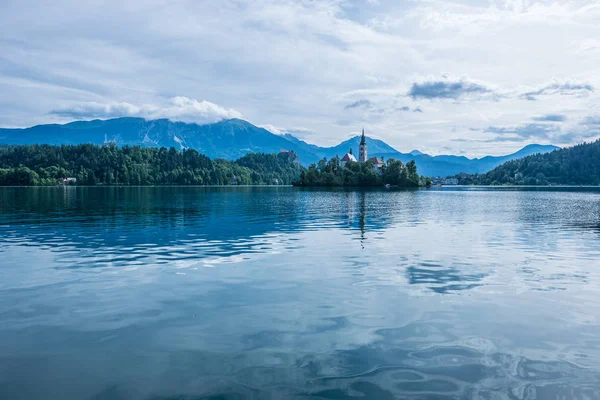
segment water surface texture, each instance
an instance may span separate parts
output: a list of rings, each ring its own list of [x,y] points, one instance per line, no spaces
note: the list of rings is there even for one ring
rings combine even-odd
[[[402,191],[315,191],[286,188],[0,188],[0,399],[9,399],[483,399],[600,399],[600,190],[553,190],[453,189]]]

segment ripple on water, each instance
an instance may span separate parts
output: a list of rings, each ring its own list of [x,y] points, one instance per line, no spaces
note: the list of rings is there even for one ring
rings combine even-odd
[[[235,188],[78,188],[73,191],[0,189],[0,399],[267,399],[286,398],[359,399],[475,399],[600,399],[600,271],[595,262],[600,256],[600,193],[445,189],[441,191],[302,191],[290,188],[261,189]]]

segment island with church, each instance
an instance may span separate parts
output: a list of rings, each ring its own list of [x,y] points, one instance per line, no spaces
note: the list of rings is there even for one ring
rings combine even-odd
[[[401,161],[391,158],[384,160],[377,157],[368,158],[368,151],[364,129],[362,131],[357,160],[351,148],[343,157],[336,156],[328,160],[324,158],[315,164],[311,164],[308,169],[302,172],[298,180],[293,182],[293,186],[316,187],[400,187],[406,188],[431,185],[431,179],[419,176],[415,162],[411,160],[405,164]]]

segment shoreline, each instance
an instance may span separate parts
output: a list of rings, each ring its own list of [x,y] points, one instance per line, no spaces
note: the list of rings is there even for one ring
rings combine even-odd
[[[440,190],[458,188],[462,189],[475,188],[498,189],[600,189],[600,185],[447,185],[439,187],[434,186],[428,187],[394,187],[388,188],[377,186],[306,186],[284,185],[63,185],[37,185],[33,186],[17,185],[0,185],[0,188],[46,188],[59,189],[82,188],[184,188],[188,187],[193,188],[286,188],[309,189],[324,189],[328,190],[333,189],[362,190],[383,190],[387,191],[408,190]]]

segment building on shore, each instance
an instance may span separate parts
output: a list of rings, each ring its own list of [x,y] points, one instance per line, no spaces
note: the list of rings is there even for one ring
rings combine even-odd
[[[67,177],[63,178],[59,178],[57,181],[57,185],[74,185],[77,183],[77,179],[74,177]]]
[[[435,185],[458,185],[458,180],[457,178],[449,177],[438,177],[440,176],[432,178],[432,183]]]

